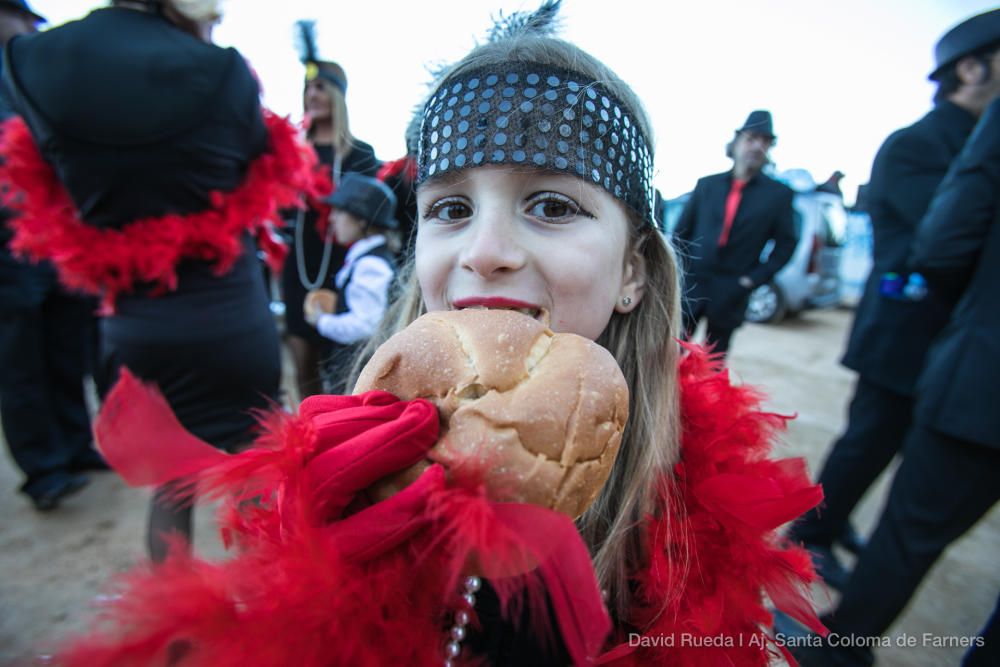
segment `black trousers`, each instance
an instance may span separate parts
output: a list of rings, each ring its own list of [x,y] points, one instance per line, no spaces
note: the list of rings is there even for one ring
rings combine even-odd
[[[732,337],[737,327],[724,327],[706,317],[707,300],[701,299],[685,303],[682,311],[683,323],[683,335],[685,340],[689,340],[694,334],[699,322],[702,318],[706,318],[706,343],[712,346],[712,351],[726,355],[730,347]]]
[[[68,473],[73,461],[89,452],[91,440],[90,423],[84,396],[84,377],[88,367],[87,356],[93,329],[93,302],[68,294],[54,285],[40,301],[3,307],[0,319],[0,411],[5,439],[12,457],[26,478],[21,490],[30,495],[41,495]]]
[[[1000,595],[998,595],[997,602],[993,612],[985,625],[979,634],[979,642],[970,648],[964,657],[960,667],[995,667],[1000,664]]]
[[[907,605],[927,572],[946,548],[975,524],[1000,498],[1000,450],[960,440],[916,424],[906,441],[906,455],[895,477],[885,508],[874,533],[860,558],[836,609],[823,619],[829,628],[841,636],[877,637],[884,634]],[[838,658],[836,665],[871,665],[871,651],[867,648],[835,647],[831,650]],[[996,637],[996,615],[983,633]],[[985,651],[997,652],[1000,646],[984,646]]]
[[[824,490],[824,503],[811,511],[790,530],[792,538],[806,543],[830,546],[845,530],[851,513],[869,488],[901,449],[912,423],[913,399],[886,389],[859,377],[849,409],[847,429],[830,451],[818,479]]]
[[[102,333],[104,350],[103,367],[112,387],[123,365],[139,378],[156,383],[182,425],[199,438],[221,449],[233,452],[253,440],[257,419],[254,410],[268,410],[278,401],[280,386],[280,344],[274,324],[268,320],[239,334],[220,339],[161,343],[130,340],[114,330],[112,318],[107,318]]]

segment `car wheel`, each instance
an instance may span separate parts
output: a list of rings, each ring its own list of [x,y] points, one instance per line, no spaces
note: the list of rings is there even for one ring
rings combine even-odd
[[[754,289],[751,293],[745,313],[745,320],[756,323],[775,323],[781,321],[785,315],[787,308],[784,297],[773,283],[766,283]]]

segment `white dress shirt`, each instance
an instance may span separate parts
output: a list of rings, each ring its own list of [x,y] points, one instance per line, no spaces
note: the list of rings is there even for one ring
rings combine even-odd
[[[371,250],[386,243],[385,237],[379,233],[356,242],[349,248],[343,267],[336,273],[335,284],[342,292],[348,310],[339,314],[322,314],[317,323],[317,329],[321,335],[338,343],[348,345],[370,337],[380,322],[388,306],[388,292],[395,273],[392,267],[384,258],[374,255],[362,256]],[[345,285],[350,276],[350,282]]]

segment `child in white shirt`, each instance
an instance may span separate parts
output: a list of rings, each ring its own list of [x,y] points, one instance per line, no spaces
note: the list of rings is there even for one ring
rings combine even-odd
[[[396,274],[391,238],[399,223],[394,218],[396,199],[390,188],[379,180],[355,173],[347,173],[337,189],[326,201],[333,207],[329,216],[338,242],[349,247],[343,267],[335,275],[332,286],[336,295],[331,312],[324,311],[323,300],[318,294],[330,290],[315,290],[307,295],[304,307],[306,321],[317,328],[320,334],[334,342],[334,349],[323,370],[325,390],[331,393],[350,393],[350,387],[343,387],[343,380],[357,346],[365,341],[379,324],[387,309],[390,286]]]

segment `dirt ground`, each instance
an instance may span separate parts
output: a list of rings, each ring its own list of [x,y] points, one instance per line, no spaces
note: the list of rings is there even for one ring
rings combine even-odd
[[[104,583],[111,574],[123,570],[143,556],[143,535],[148,493],[126,487],[112,472],[95,475],[91,484],[53,513],[39,514],[16,492],[20,475],[6,455],[0,458],[0,611],[0,665],[28,665],[51,644],[68,633],[83,629]],[[738,381],[760,386],[770,395],[769,407],[786,414],[797,413],[778,453],[805,456],[815,472],[836,435],[841,431],[854,376],[836,364],[852,315],[849,311],[811,312],[777,326],[747,326],[736,335],[731,366]],[[916,647],[893,647],[877,651],[880,667],[934,667],[958,664],[965,649],[947,646],[975,634],[986,620],[1000,592],[1000,506],[947,552],[931,573],[906,612],[891,630],[893,644],[914,636]],[[218,556],[223,553],[213,531],[211,511],[203,507],[197,514],[196,548],[205,555]],[[856,513],[858,527],[865,535],[872,529],[887,488],[885,478],[877,484]],[[819,587],[814,593],[821,608],[835,598]]]

